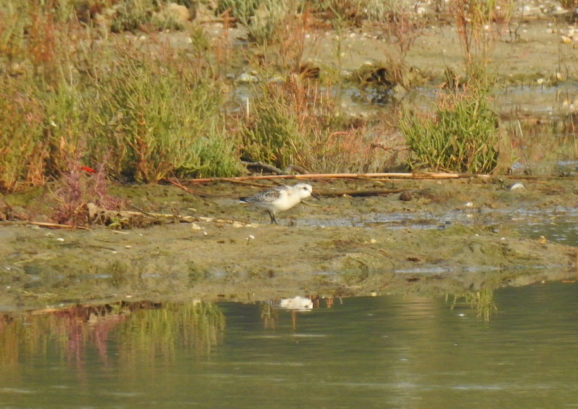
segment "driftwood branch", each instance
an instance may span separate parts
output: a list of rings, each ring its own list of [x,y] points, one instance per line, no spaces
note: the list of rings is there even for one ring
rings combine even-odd
[[[263,162],[257,161],[259,162],[252,162],[242,161],[243,164],[249,169],[255,169],[264,170],[272,173],[278,175],[283,175],[285,172],[279,168],[278,168],[274,166]]]
[[[315,195],[323,197],[340,197],[344,196],[357,197],[361,197],[382,196],[391,194],[398,193],[405,191],[404,189],[385,189],[381,190],[372,190],[352,191],[330,192],[316,192]]]
[[[475,177],[482,178],[489,178],[489,175],[477,175],[453,173],[433,172],[425,173],[366,173],[362,174],[352,173],[316,174],[280,175],[266,175],[214,178],[209,178],[189,179],[185,182],[193,184],[199,184],[213,182],[233,182],[255,180],[295,179],[296,180],[310,180],[314,179],[318,180],[329,179],[413,179],[417,180],[426,179],[451,179]]]
[[[73,230],[81,229],[82,230],[89,230],[87,227],[83,226],[68,225],[55,223],[45,222],[30,221],[26,221],[25,224],[30,225],[51,229]]]

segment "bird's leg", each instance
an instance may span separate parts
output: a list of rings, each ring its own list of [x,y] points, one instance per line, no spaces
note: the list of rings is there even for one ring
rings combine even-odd
[[[278,223],[275,216],[274,212],[271,210],[267,209],[267,210],[269,214],[271,219],[271,223],[278,224]]]

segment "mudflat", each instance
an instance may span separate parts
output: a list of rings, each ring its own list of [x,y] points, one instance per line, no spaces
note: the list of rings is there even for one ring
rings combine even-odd
[[[319,200],[311,199],[278,216],[280,225],[271,225],[265,211],[242,205],[237,199],[272,184],[263,182],[247,184],[222,182],[191,186],[187,192],[171,185],[115,186],[111,192],[127,201],[154,225],[118,230],[97,225],[85,230],[48,229],[21,222],[4,222],[0,227],[0,286],[0,307],[5,310],[36,308],[74,303],[94,303],[118,300],[184,300],[188,299],[254,301],[302,295],[345,296],[407,292],[456,293],[510,285],[521,285],[544,280],[574,279],[578,278],[576,240],[578,191],[575,177],[522,180],[474,177],[452,180],[311,180],[314,191],[320,195]]]

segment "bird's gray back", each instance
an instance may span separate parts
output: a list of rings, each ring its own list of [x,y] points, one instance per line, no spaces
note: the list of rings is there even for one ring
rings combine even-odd
[[[275,201],[281,197],[282,191],[286,190],[286,187],[281,186],[275,187],[258,193],[252,196],[247,197],[242,199],[244,201],[250,203],[269,203]]]

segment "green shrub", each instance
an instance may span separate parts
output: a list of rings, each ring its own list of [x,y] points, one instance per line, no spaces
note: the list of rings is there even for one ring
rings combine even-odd
[[[101,156],[109,152],[100,152],[105,145],[110,149],[112,163],[117,165],[113,172],[141,182],[156,182],[178,169],[180,173],[207,173],[207,159],[198,155],[215,155],[214,147],[223,141],[205,142],[204,138],[214,134],[212,130],[220,116],[219,111],[221,100],[220,87],[202,70],[195,72],[179,56],[171,57],[163,56],[163,60],[157,60],[137,50],[119,57],[116,66],[99,81],[96,106],[93,110],[94,133],[96,137],[89,149],[93,154]],[[226,173],[231,173],[233,158],[220,157],[219,162],[229,164]],[[220,155],[233,155],[232,150],[220,149]],[[99,162],[100,158],[96,157],[94,161]]]
[[[64,22],[58,13],[73,13],[72,2],[63,0],[55,6],[32,8],[14,0],[0,6],[0,138],[0,191],[13,191],[21,186],[42,185],[47,179],[58,178],[70,169],[69,157],[74,156],[80,164],[94,168],[106,163],[106,174],[112,177],[145,182],[153,182],[173,174],[185,176],[228,176],[242,172],[234,141],[225,136],[223,116],[221,112],[223,83],[215,80],[207,51],[209,44],[200,31],[195,32],[200,44],[192,56],[159,41],[145,41],[112,35],[105,44],[90,40],[91,27],[74,21]],[[140,4],[148,10],[159,2],[140,0]],[[130,12],[138,14],[138,7]]]
[[[225,131],[214,126],[207,129],[207,135],[199,138],[194,141],[189,152],[190,156],[183,164],[174,171],[176,175],[182,177],[227,177],[239,175],[243,169],[238,157],[233,141],[228,137]]]
[[[305,145],[304,139],[300,132],[291,103],[286,98],[290,96],[284,92],[283,85],[271,83],[263,87],[261,96],[255,99],[251,109],[251,118],[244,128],[241,135],[242,143],[242,157],[249,161],[259,161],[282,168],[292,164],[299,164]]]
[[[91,108],[90,101],[83,97],[80,89],[62,82],[50,92],[40,92],[38,98],[43,104],[45,117],[43,130],[44,140],[49,154],[45,160],[45,174],[52,176],[57,176],[68,170],[71,156],[79,156],[78,160],[83,161],[86,154],[84,147],[89,134],[86,129],[87,113]],[[96,166],[96,162],[91,165]]]
[[[425,167],[435,170],[480,173],[490,172],[497,166],[498,154],[497,148],[498,138],[497,123],[499,117],[489,108],[486,94],[470,93],[452,94],[441,99],[439,103],[434,117],[425,117],[405,109],[400,122],[400,127],[411,153],[408,163],[412,169]]]

